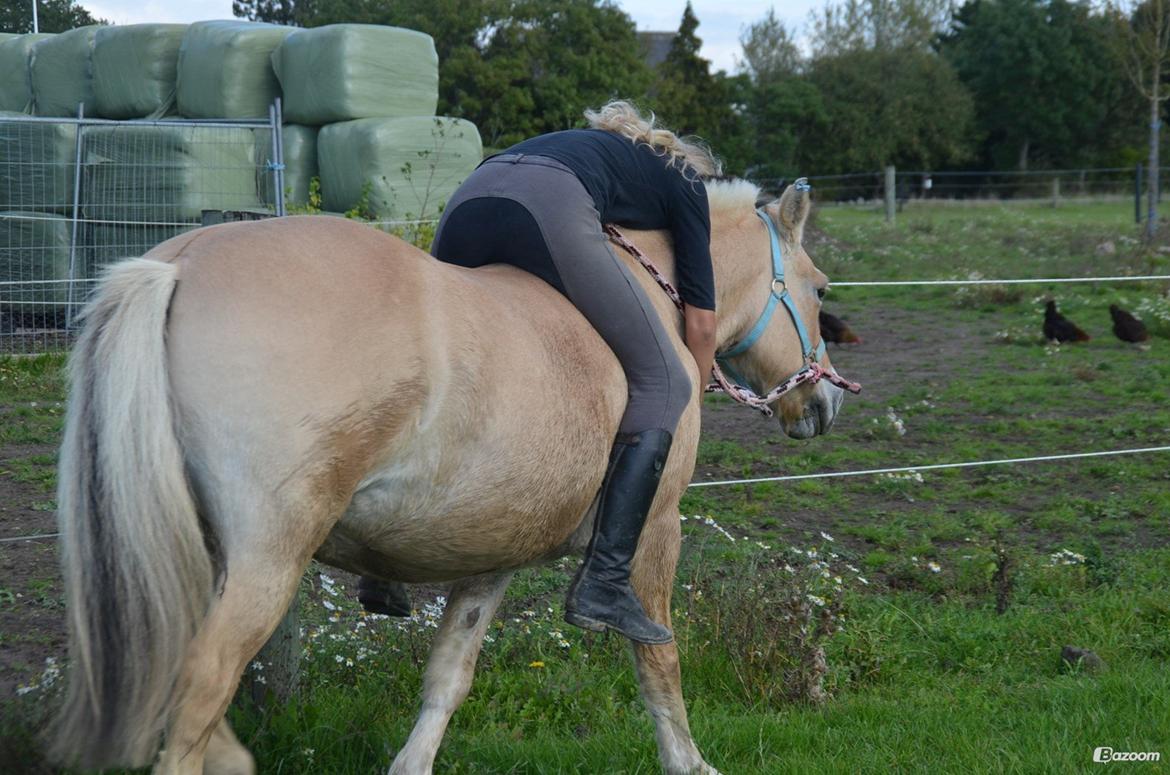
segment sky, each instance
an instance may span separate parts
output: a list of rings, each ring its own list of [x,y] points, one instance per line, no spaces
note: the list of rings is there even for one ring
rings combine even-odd
[[[776,15],[791,28],[802,28],[811,10],[822,5],[824,0],[784,0],[779,3],[760,0],[693,0],[693,7],[700,24],[697,33],[704,43],[700,54],[713,62],[713,68],[733,72],[740,52],[739,37],[742,29],[765,15],[770,7],[776,6]],[[231,0],[80,0],[80,4],[96,16],[118,24],[157,22],[189,22],[202,20],[232,18]],[[617,4],[633,18],[639,30],[669,31],[678,29],[686,0],[620,0]]]

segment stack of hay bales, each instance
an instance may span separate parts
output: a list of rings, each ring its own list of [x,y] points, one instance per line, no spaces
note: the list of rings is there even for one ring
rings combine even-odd
[[[322,129],[319,140],[319,154],[324,208],[328,210],[346,210],[357,207],[377,219],[434,219],[454,191],[482,159],[482,144],[476,127],[466,120],[436,117],[419,116],[389,119],[369,118],[329,125]]]
[[[179,52],[187,27],[181,24],[139,24],[135,25],[102,27],[96,34],[93,56],[94,90],[96,114],[109,119],[159,118],[172,112],[175,103]]]
[[[82,196],[86,219],[135,223],[143,225],[197,223],[203,209],[244,209],[257,206],[253,135],[250,129],[178,125],[137,127],[104,126],[88,130],[85,143],[86,167]]]
[[[95,60],[102,99],[98,106],[111,118],[158,117],[176,109],[182,117],[196,119],[266,119],[269,104],[280,94],[269,60],[271,53],[292,28],[227,20],[181,25],[139,25],[115,29],[99,37]],[[86,177],[83,198],[86,217],[101,222],[120,221],[143,225],[198,223],[202,209],[245,209],[262,207],[257,185],[256,132],[246,128],[126,125],[97,128],[86,133]],[[146,68],[137,61],[150,61]]]
[[[75,175],[77,132],[75,124],[68,124],[0,121],[0,210],[30,210],[65,214],[72,206]]]
[[[78,28],[52,36],[35,44],[31,62],[31,81],[37,115],[65,117],[76,116],[80,104],[84,106],[85,116],[96,115],[93,86],[93,50],[99,26],[93,25]]]
[[[0,111],[7,111],[31,113],[33,109],[33,96],[31,78],[31,63],[34,46],[39,42],[54,37],[50,34],[27,34],[8,37],[0,42]]]
[[[187,25],[153,24],[84,27],[59,34],[0,37],[0,112],[72,118],[81,104],[87,117],[106,119],[266,119],[270,103],[281,96],[284,108],[283,148],[285,200],[294,208],[308,204],[311,180],[319,176],[324,210],[360,210],[380,220],[436,217],[443,203],[482,159],[478,130],[466,121],[435,116],[438,93],[438,62],[432,38],[420,32],[373,25],[336,25],[308,30],[238,21],[212,21]],[[36,279],[51,281],[90,276],[108,262],[141,252],[198,223],[203,209],[250,210],[269,208],[277,199],[266,163],[274,158],[270,132],[229,127],[115,125],[87,128],[82,137],[81,189],[75,193],[77,134],[74,124],[0,122],[0,281],[27,279],[36,249],[45,256]],[[78,198],[86,224],[72,266],[61,258],[62,240],[71,234],[66,218]]]
[[[0,213],[0,281],[21,282],[20,286],[0,287],[6,303],[4,312],[11,312],[35,325],[57,325],[65,313],[71,292],[77,297],[80,292],[62,280],[82,277],[81,267],[71,267],[72,223],[67,217],[41,212],[10,211]],[[72,261],[83,261],[78,251]]]
[[[434,116],[438,98],[438,59],[431,36],[415,31],[375,25],[341,24],[297,31],[285,38],[272,57],[283,92],[284,118],[295,125],[320,128],[316,146],[324,209],[334,211],[360,210],[378,220],[437,217],[438,209],[482,159],[482,146],[477,129],[467,121]],[[295,172],[286,138],[285,171],[305,178],[304,172]]]
[[[63,209],[70,199],[76,136],[72,129],[0,122],[0,282],[26,282],[36,279],[63,279],[68,277],[69,267],[68,250],[71,233],[66,219],[52,213]],[[0,116],[25,116],[32,113],[34,104],[31,73],[35,44],[55,37],[49,34],[4,35],[0,42]],[[6,303],[0,311],[23,312],[34,308],[26,305],[60,301],[59,292],[68,288],[61,284],[0,286],[0,294]]]
[[[293,32],[293,28],[279,25],[229,21],[210,21],[191,24],[182,41],[178,66],[178,105],[180,114],[189,118],[222,119],[226,118],[267,119],[269,106],[280,94],[280,87],[271,64],[271,55],[284,38]]]

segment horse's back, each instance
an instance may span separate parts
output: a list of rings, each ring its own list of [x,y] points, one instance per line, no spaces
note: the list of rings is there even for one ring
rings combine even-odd
[[[168,328],[168,355],[183,444],[193,454],[193,475],[211,495],[254,486],[273,493],[280,509],[348,512],[342,526],[355,544],[381,543],[426,566],[450,561],[446,547],[480,542],[476,536],[495,535],[479,552],[479,562],[511,545],[514,564],[556,532],[562,539],[587,507],[625,396],[619,368],[607,347],[566,300],[539,279],[507,266],[468,270],[442,264],[411,245],[369,227],[335,218],[301,217],[211,227],[162,245],[149,257],[178,263],[180,270]],[[590,484],[578,486],[583,469]],[[557,488],[561,476],[572,484]]]

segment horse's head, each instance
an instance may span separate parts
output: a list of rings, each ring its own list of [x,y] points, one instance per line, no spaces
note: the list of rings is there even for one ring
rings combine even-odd
[[[717,361],[730,378],[763,395],[814,363],[832,373],[832,366],[823,345],[818,318],[821,300],[828,285],[828,277],[818,270],[802,246],[803,229],[812,205],[808,186],[802,180],[788,187],[780,198],[760,208],[756,216],[745,216],[745,184],[714,184],[711,189],[713,227],[717,218],[722,228],[714,228],[719,313]],[[781,395],[770,406],[788,436],[802,439],[829,432],[845,392],[826,379],[801,385]]]

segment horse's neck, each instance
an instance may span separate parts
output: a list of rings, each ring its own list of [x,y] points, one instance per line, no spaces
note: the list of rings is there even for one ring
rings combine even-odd
[[[770,285],[770,265],[767,258],[768,250],[762,228],[755,228],[760,221],[750,211],[713,217],[711,248],[716,291],[717,340],[721,349],[726,348],[736,334],[750,326],[765,302]],[[627,236],[674,286],[678,286],[672,243],[667,232],[630,231]],[[676,320],[681,324],[681,316],[673,315],[669,302],[663,303],[666,297],[646,272],[621,251],[614,248],[627,261],[667,320]]]
[[[737,334],[747,329],[760,313],[770,287],[770,265],[767,260],[768,249],[760,222],[750,210],[743,213],[713,214],[711,249],[716,289],[717,341],[719,349],[725,349],[733,344]]]

